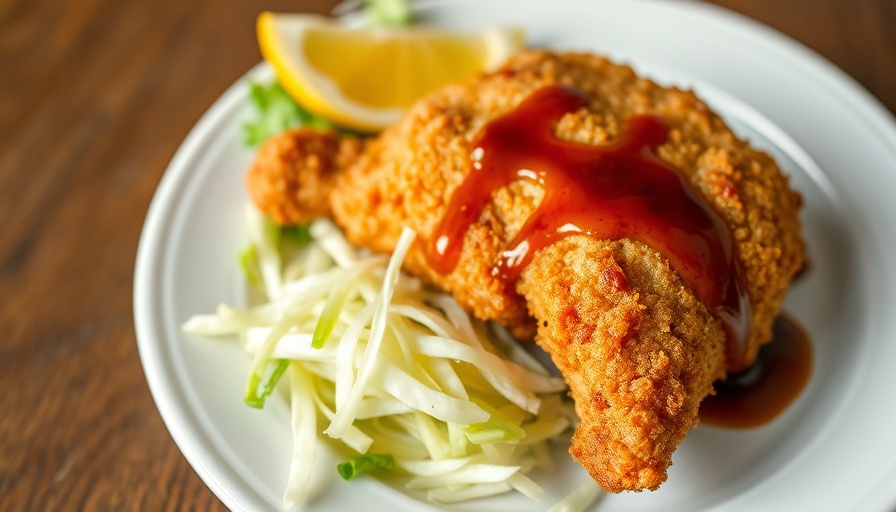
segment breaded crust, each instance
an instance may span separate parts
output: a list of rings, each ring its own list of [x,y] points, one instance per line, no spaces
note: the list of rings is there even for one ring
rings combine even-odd
[[[304,224],[330,213],[329,196],[337,172],[356,160],[363,149],[363,142],[353,137],[343,136],[331,131],[321,131],[311,128],[299,128],[269,138],[261,147],[246,177],[247,190],[253,203],[279,224]]]
[[[655,489],[664,481],[673,451],[689,429],[696,425],[699,403],[711,390],[712,382],[724,375],[724,332],[662,256],[642,244],[628,240],[600,241],[581,237],[564,239],[538,254],[521,281],[520,290],[528,299],[531,310],[540,321],[537,339],[567,380],[581,422],[574,435],[570,451],[604,489],[611,491]]]
[[[555,84],[574,86],[586,94],[588,106],[562,117],[555,130],[558,138],[592,144],[612,142],[627,118],[644,113],[662,116],[670,128],[668,141],[657,149],[657,156],[679,169],[688,182],[716,208],[731,230],[753,308],[752,328],[746,347],[746,360],[753,360],[760,345],[770,339],[771,327],[793,275],[802,264],[803,250],[798,213],[801,201],[770,157],[740,140],[691,92],[662,87],[638,76],[629,68],[592,55],[526,51],[511,58],[502,69],[434,92],[417,102],[399,123],[368,143],[357,159],[336,175],[330,198],[331,213],[353,243],[385,252],[391,251],[404,225],[420,234],[406,261],[407,269],[450,292],[480,318],[499,321],[522,337],[537,332],[536,341],[549,352],[568,383],[582,421],[573,438],[571,453],[607,491],[655,489],[664,481],[673,452],[689,428],[697,425],[699,403],[725,373],[725,331],[661,255],[638,240],[595,240],[585,236],[568,237],[538,252],[519,280],[509,284],[491,272],[505,246],[537,206],[542,194],[537,185],[521,181],[499,190],[465,236],[459,263],[452,273],[442,276],[429,267],[425,254],[426,243],[445,213],[451,195],[469,172],[473,139],[485,123],[510,111],[536,89]]]

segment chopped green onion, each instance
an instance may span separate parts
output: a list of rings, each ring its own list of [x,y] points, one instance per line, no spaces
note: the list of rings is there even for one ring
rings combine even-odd
[[[518,442],[524,438],[526,434],[525,430],[517,424],[513,423],[505,414],[479,399],[473,399],[471,400],[491,415],[487,422],[472,424],[465,428],[465,432],[470,442],[479,445],[487,443],[507,442],[512,443]]]
[[[261,276],[258,252],[255,245],[248,245],[241,253],[239,259],[240,267],[249,284],[255,287],[263,290],[264,286],[262,277]]]
[[[262,384],[263,377],[254,372],[250,376],[244,401],[249,405],[260,409],[264,407],[265,400],[272,392],[280,378],[289,366],[289,360],[283,359],[270,360],[268,366],[271,370],[269,374]]]
[[[341,463],[337,466],[337,470],[340,476],[345,480],[351,480],[362,474],[375,469],[386,471],[391,471],[394,467],[395,463],[394,456],[387,454],[366,454],[351,458]]]
[[[336,285],[331,291],[325,303],[319,319],[313,333],[311,347],[319,350],[329,338],[343,309],[343,305],[351,289],[352,282],[354,275],[348,274],[340,281]]]

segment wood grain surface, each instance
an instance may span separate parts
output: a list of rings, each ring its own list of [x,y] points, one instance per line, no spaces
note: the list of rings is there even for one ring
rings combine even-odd
[[[0,0],[0,453],[0,510],[217,510],[225,508],[196,475],[172,441],[151,399],[137,355],[132,313],[132,279],[138,237],[152,194],[170,158],[195,121],[230,84],[260,59],[254,40],[254,18],[260,10],[329,12],[336,1],[88,0]],[[896,4],[891,0],[715,0],[790,35],[834,62],[880,99],[892,111],[896,110]]]

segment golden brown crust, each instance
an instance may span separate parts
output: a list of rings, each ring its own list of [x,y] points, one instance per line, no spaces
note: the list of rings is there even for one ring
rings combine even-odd
[[[354,137],[344,137],[332,131],[321,131],[309,128],[300,128],[270,137],[261,147],[246,177],[247,189],[253,202],[258,208],[281,225],[304,224],[318,217],[330,215],[329,194],[337,171],[345,168],[355,160],[364,148],[362,142]]]
[[[710,391],[712,382],[723,375],[724,332],[662,256],[641,243],[630,241],[595,241],[586,237],[570,237],[540,252],[523,276],[519,290],[527,297],[533,314],[540,320],[538,342],[547,350],[568,382],[581,422],[572,441],[571,453],[607,491],[656,489],[664,480],[674,450],[689,428],[696,426],[699,403]]]
[[[748,341],[748,359],[767,339],[790,280],[803,261],[798,214],[800,200],[770,157],[736,138],[718,117],[690,92],[662,87],[598,56],[530,51],[515,55],[501,70],[438,90],[417,102],[401,121],[368,144],[357,160],[337,176],[330,201],[334,217],[353,243],[385,252],[392,250],[403,225],[415,229],[419,235],[406,260],[407,269],[451,292],[480,318],[498,320],[523,337],[537,331],[537,342],[549,352],[569,384],[582,421],[573,438],[571,452],[605,489],[612,491],[655,489],[665,480],[672,453],[687,431],[698,423],[698,405],[724,371],[724,330],[660,254],[635,240],[596,240],[580,236],[567,238],[537,253],[517,283],[507,283],[490,272],[506,242],[513,237],[543,196],[537,185],[520,181],[499,191],[465,236],[459,265],[445,277],[428,267],[424,245],[442,217],[451,194],[467,175],[472,142],[482,125],[514,108],[535,89],[554,84],[572,85],[585,93],[589,106],[562,117],[555,131],[559,138],[597,145],[613,140],[625,119],[638,114],[660,114],[670,127],[669,139],[656,153],[681,171],[687,180],[718,209],[733,233],[753,308],[753,328]]]

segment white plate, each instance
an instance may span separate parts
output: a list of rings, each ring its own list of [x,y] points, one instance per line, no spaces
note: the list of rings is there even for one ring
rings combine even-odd
[[[896,272],[893,267],[896,250],[896,126],[891,115],[847,76],[801,46],[764,27],[723,10],[698,3],[644,1],[544,0],[426,2],[419,17],[454,28],[476,28],[498,23],[523,25],[535,46],[596,51],[626,62],[659,81],[695,88],[739,131],[775,154],[807,201],[803,215],[812,271],[792,289],[785,307],[808,327],[817,355],[809,387],[784,415],[766,427],[749,431],[731,431],[702,426],[691,432],[676,453],[667,483],[658,492],[607,496],[597,510],[891,510],[896,504],[896,413],[891,393],[896,389]],[[140,353],[152,394],[175,441],[203,480],[231,509],[280,509],[291,445],[286,406],[276,400],[261,412],[242,403],[242,388],[249,362],[236,343],[183,336],[178,326],[193,313],[210,311],[220,302],[241,303],[243,289],[235,258],[242,245],[243,174],[253,155],[241,145],[240,123],[249,115],[245,78],[233,86],[201,119],[173,159],[152,202],[139,247],[135,278],[135,320]],[[377,510],[428,510],[429,506],[368,478],[346,484],[335,477],[334,460],[324,452],[314,463],[322,467],[311,508],[331,511],[375,504]],[[545,478],[553,500],[587,476],[569,457],[561,457],[558,470]],[[465,507],[469,510],[535,510],[547,508],[518,497],[504,497]],[[270,70],[260,65],[249,77],[270,78]]]

